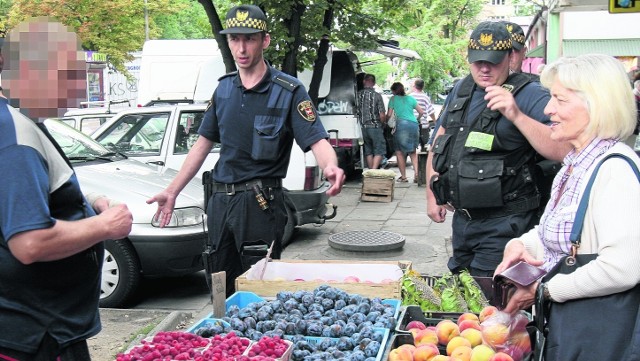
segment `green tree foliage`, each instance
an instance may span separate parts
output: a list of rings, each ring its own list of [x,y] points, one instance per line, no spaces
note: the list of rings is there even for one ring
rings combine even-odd
[[[213,38],[212,29],[206,14],[202,7],[197,1],[189,0],[172,0],[172,9],[175,13],[167,13],[159,12],[153,15],[153,21],[156,25],[158,29],[158,39],[198,39]]]

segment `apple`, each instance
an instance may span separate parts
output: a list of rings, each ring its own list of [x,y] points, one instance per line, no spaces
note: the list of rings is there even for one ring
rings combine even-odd
[[[472,349],[470,361],[489,361],[491,357],[495,354],[495,351],[490,347],[486,345],[480,345],[476,346]]]
[[[411,332],[414,336],[414,342],[415,346],[418,346],[426,344],[430,344],[437,345],[439,341],[439,338],[436,331],[425,329],[423,330],[417,330],[415,333]],[[415,328],[411,330],[416,330]]]
[[[451,356],[454,349],[455,349],[460,346],[466,346],[471,347],[471,345],[470,341],[465,338],[461,336],[456,336],[452,338],[451,338],[449,342],[447,343],[446,350],[447,355]]]
[[[417,320],[412,320],[414,321],[411,321],[406,325],[405,330],[409,330],[410,329],[415,328],[422,329],[420,330],[426,329],[426,325],[422,322]]]
[[[438,342],[442,345],[447,345],[450,340],[454,337],[460,334],[458,325],[451,320],[446,319],[439,322],[436,326],[436,334],[438,338]]]
[[[426,345],[421,345],[416,348],[413,353],[413,361],[430,361],[434,357],[440,354],[439,350],[437,346],[433,344],[424,344]]]

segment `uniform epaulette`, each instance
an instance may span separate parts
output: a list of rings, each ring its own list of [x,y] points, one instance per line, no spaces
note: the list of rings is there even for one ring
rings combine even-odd
[[[232,71],[234,72],[230,72],[224,75],[219,78],[218,77],[218,81],[219,81],[227,77],[233,76],[237,75],[238,72],[236,71]]]
[[[273,77],[272,80],[275,83],[292,92],[300,85],[296,83],[279,74]]]

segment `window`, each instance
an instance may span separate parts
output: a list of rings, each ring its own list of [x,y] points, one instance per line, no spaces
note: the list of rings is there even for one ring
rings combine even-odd
[[[505,0],[491,0],[491,5],[505,5]]]
[[[199,135],[198,135],[197,131],[205,114],[201,111],[186,111],[181,113],[176,133],[174,149],[174,154],[186,154],[190,150],[197,140]]]
[[[170,113],[166,113],[135,114],[124,116],[108,130],[99,137],[98,141],[102,144],[108,147],[113,147],[129,156],[140,156],[159,155],[167,126]]]

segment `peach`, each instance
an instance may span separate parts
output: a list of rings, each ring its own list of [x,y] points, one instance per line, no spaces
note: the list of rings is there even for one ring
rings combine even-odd
[[[494,306],[486,306],[486,307],[482,309],[479,315],[479,320],[482,324],[485,320],[498,313],[499,310]]]
[[[388,359],[390,361],[413,361],[413,355],[411,350],[407,348],[397,348],[390,351]]]
[[[484,343],[495,348],[504,345],[508,341],[510,332],[508,326],[500,323],[495,323],[497,324],[483,325],[482,336]]]
[[[418,346],[426,344],[430,344],[437,345],[439,341],[439,338],[436,332],[437,331],[430,330],[424,329],[426,330],[418,330],[416,334],[414,334],[414,342],[415,346]]]
[[[509,338],[508,343],[518,348],[524,354],[530,353],[532,349],[531,340],[529,334],[525,331],[521,331],[519,332],[511,333]]]
[[[514,360],[523,360],[525,355],[525,354],[521,349],[514,345],[509,345],[504,348],[500,351],[506,354],[511,356]]]
[[[413,353],[413,361],[430,361],[434,357],[440,354],[439,350],[437,346],[433,344],[424,344],[426,345],[421,345],[417,347]]]
[[[405,348],[409,349],[413,354],[414,350],[415,352],[416,346],[412,344],[403,344],[397,347],[400,348]]]
[[[412,320],[414,321],[411,321],[406,325],[405,330],[409,330],[410,329],[415,328],[422,329],[420,330],[426,329],[426,325],[422,322],[417,320]]]
[[[489,361],[491,357],[495,354],[495,351],[490,347],[486,345],[478,345],[473,348],[471,354],[470,361]]]
[[[459,346],[455,348],[452,352],[450,356],[456,360],[459,361],[470,361],[470,360],[472,349],[471,347],[462,345],[464,346]]]
[[[436,326],[427,326],[427,329],[430,329],[434,331],[436,330]]]
[[[465,329],[471,328],[479,330],[482,330],[480,322],[476,320],[464,320],[457,325],[459,325],[459,329],[462,333]]]
[[[443,355],[438,355],[436,356],[430,360],[428,361],[456,361],[456,360],[449,356]]]
[[[505,353],[501,352],[497,352],[488,360],[491,361],[514,361],[514,359],[509,355]]]
[[[354,276],[348,276],[344,278],[343,282],[348,283],[359,283],[360,281],[360,279],[358,277]]]
[[[454,349],[460,346],[466,346],[471,347],[471,343],[465,338],[461,336],[454,336],[447,344],[446,349],[447,355],[451,356]]]
[[[468,320],[478,321],[479,323],[479,316],[474,313],[468,312],[464,313],[463,313],[458,317],[457,322],[457,323],[460,327],[461,322]]]
[[[451,320],[441,320],[436,326],[436,333],[438,338],[438,342],[443,345],[447,345],[450,340],[454,337],[458,336],[460,334],[458,325]]]
[[[472,348],[478,345],[482,344],[483,340],[482,339],[482,333],[480,330],[474,329],[464,329],[459,335],[467,339],[471,344]]]

